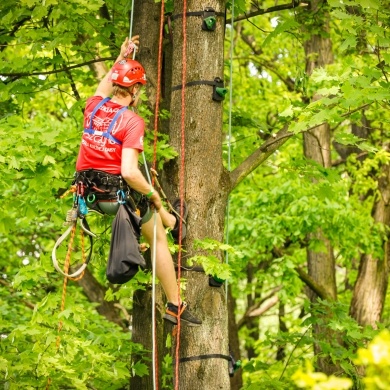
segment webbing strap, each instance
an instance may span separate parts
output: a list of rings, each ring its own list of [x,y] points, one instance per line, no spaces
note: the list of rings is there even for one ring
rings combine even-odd
[[[197,81],[192,81],[185,84],[186,88],[187,87],[198,85],[208,85],[212,86],[216,85],[215,79],[214,81],[204,80],[199,80]],[[182,89],[182,85],[178,85],[173,87],[170,89],[173,91]]]
[[[205,273],[203,267],[198,266],[188,267],[180,266],[180,269],[183,271],[190,272],[194,272]],[[175,268],[176,272],[178,270],[178,266],[176,265],[175,264]]]
[[[117,111],[108,128],[107,131],[104,132],[92,129],[93,122],[93,118],[95,115],[98,109],[105,103],[111,99],[107,97],[97,104],[91,114],[90,121],[90,125],[88,129],[84,129],[84,133],[99,135],[109,139],[115,143],[120,145],[123,143],[122,142],[115,138],[111,133],[112,130],[116,122],[121,114],[129,108],[127,106]]]
[[[110,100],[110,98],[108,97],[106,97],[97,104],[91,114],[91,118],[90,123],[89,130],[92,130],[93,121],[92,121],[98,109],[104,104]]]
[[[200,11],[186,12],[185,15],[190,17],[195,16],[202,16],[205,14],[205,10]],[[176,14],[170,17],[172,18],[170,19],[174,20],[183,17],[183,14]],[[225,17],[225,13],[223,12],[215,12],[215,15],[221,17]]]
[[[215,359],[213,358],[228,360],[226,361],[230,361],[232,360],[231,356],[220,354],[208,354],[206,355],[202,355],[187,357],[181,358],[179,359],[179,363],[184,363],[184,362],[200,360]],[[173,364],[175,364],[175,360],[174,359]]]

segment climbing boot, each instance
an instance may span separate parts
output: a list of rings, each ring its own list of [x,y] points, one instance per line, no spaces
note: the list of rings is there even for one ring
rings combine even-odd
[[[189,326],[200,326],[203,322],[197,318],[189,311],[188,306],[185,302],[182,302],[180,309],[180,323]],[[166,311],[163,317],[165,320],[169,321],[173,324],[178,324],[178,315],[179,307],[169,302],[167,305]]]
[[[181,202],[180,198],[176,198],[172,203],[172,208],[176,211],[178,215],[174,214],[176,213],[171,212],[171,214],[175,216],[176,220],[176,222],[175,226],[171,231],[172,237],[176,240],[174,241],[178,242],[179,238],[180,220],[178,216],[179,215],[181,215],[180,210],[181,212]],[[186,220],[188,213],[188,211],[187,206],[185,201],[183,201],[183,211],[182,220],[183,218],[182,227],[182,235],[181,239],[183,240],[186,236]]]

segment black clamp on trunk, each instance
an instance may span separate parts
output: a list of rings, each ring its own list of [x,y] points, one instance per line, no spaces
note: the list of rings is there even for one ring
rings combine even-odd
[[[206,7],[204,10],[203,14],[202,27],[201,25],[202,30],[209,31],[215,31],[216,27],[216,14],[215,10],[211,7]]]
[[[203,11],[197,11],[187,12],[185,13],[186,17],[191,17],[195,16],[202,17],[202,22],[201,26],[202,30],[207,31],[215,31],[217,23],[217,17],[221,17],[225,18],[225,13],[223,12],[217,12],[211,7],[205,7]],[[171,17],[172,21],[173,20],[184,17],[183,16],[183,14],[176,14]]]
[[[222,80],[218,77],[214,78],[213,93],[212,99],[215,101],[223,101],[225,96],[227,92],[227,90],[224,86],[224,81]]]
[[[187,87],[189,87],[197,85],[209,85],[213,87],[212,99],[215,101],[223,101],[227,92],[227,90],[224,86],[224,82],[221,78],[217,77],[212,81],[205,80],[193,81],[189,82],[184,85]],[[178,90],[182,89],[182,85],[178,85],[171,88],[172,92]]]

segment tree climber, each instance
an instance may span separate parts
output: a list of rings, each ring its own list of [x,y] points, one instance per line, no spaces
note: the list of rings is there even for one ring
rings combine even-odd
[[[94,95],[87,100],[84,115],[84,130],[76,166],[76,180],[95,184],[98,203],[90,199],[89,207],[96,208],[108,213],[117,205],[117,192],[120,187],[125,189],[127,203],[132,207],[136,205],[142,218],[142,233],[153,251],[154,240],[153,231],[156,223],[156,273],[164,290],[168,301],[164,319],[176,324],[179,310],[181,322],[193,326],[197,326],[203,323],[190,312],[186,303],[179,298],[175,271],[172,257],[169,248],[164,226],[172,228],[172,236],[177,238],[179,231],[179,219],[164,208],[159,194],[147,181],[138,166],[139,153],[143,151],[144,121],[140,116],[126,107],[137,107],[142,86],[146,83],[145,71],[139,62],[127,58],[139,42],[139,36],[135,36],[129,41],[127,37],[121,47],[120,53],[112,68],[100,82]],[[176,199],[172,206],[180,216],[180,199]],[[149,205],[157,211],[156,218],[152,218],[152,212]],[[186,217],[186,205],[183,203],[184,217]],[[183,223],[182,228],[182,236],[184,239],[185,232]]]

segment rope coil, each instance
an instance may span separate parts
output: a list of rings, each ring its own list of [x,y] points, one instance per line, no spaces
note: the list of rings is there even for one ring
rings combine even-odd
[[[69,235],[71,235],[71,239],[69,243],[73,245],[73,238],[77,225],[77,219],[71,222],[71,224],[65,232],[59,237],[54,246],[52,252],[52,262],[55,269],[62,275],[68,278],[72,279],[76,278],[81,277],[85,271],[87,267],[92,254],[93,243],[92,238],[97,236],[86,228],[80,221],[81,230],[82,258],[83,264],[73,273],[69,275],[68,270],[62,270],[57,259],[57,250]],[[90,238],[90,250],[88,256],[85,255],[84,236],[85,232]],[[68,245],[68,249],[67,258],[69,255],[69,262],[70,260],[70,256],[73,250],[72,246]]]

